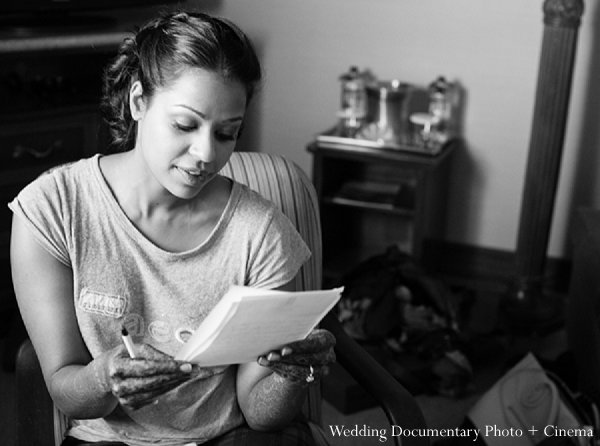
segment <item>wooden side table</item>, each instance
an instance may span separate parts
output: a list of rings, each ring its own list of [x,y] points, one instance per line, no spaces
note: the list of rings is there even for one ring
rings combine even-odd
[[[461,143],[457,140],[450,143],[438,155],[432,155],[393,150],[330,143],[314,142],[307,146],[313,157],[313,179],[319,199],[323,232],[324,277],[326,284],[334,284],[340,279],[342,274],[366,258],[383,252],[393,244],[421,261],[423,256],[423,241],[442,237],[445,229],[446,196],[452,155]]]

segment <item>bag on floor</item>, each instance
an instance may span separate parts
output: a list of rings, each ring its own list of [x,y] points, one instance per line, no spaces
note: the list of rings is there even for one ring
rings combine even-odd
[[[488,446],[594,446],[598,427],[597,412],[594,404],[588,399],[571,391],[559,377],[547,371],[542,367],[533,354],[529,353],[488,390],[469,411],[467,418],[480,432],[479,438]]]
[[[391,373],[414,393],[435,393],[451,396],[457,396],[464,393],[472,378],[471,365],[463,352],[460,328],[460,308],[464,300],[440,280],[424,272],[410,255],[399,250],[397,246],[392,245],[384,252],[367,259],[345,274],[342,281],[344,291],[338,307],[338,318],[349,335],[371,348],[371,352]]]

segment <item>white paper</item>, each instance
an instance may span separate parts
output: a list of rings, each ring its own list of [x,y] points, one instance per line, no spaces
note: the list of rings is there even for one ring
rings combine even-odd
[[[277,349],[291,342],[305,338],[336,303],[341,296],[343,288],[328,290],[292,292],[269,290],[259,290],[254,288],[234,286],[219,302],[176,356],[175,359],[196,363],[202,366],[210,366],[254,362],[261,355]]]

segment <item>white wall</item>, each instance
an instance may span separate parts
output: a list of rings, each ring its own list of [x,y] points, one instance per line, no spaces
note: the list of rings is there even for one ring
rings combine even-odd
[[[396,78],[423,86],[440,74],[460,82],[468,92],[463,131],[468,147],[456,157],[449,196],[450,207],[446,239],[451,241],[486,247],[510,250],[515,248],[543,28],[541,0],[189,0],[193,6],[235,20],[255,41],[266,71],[265,86],[255,106],[254,129],[248,138],[254,149],[284,153],[310,173],[311,158],[304,148],[315,134],[334,124],[339,100],[338,76],[351,65],[369,68],[381,79]],[[549,250],[550,256],[569,256],[568,234],[574,207],[584,204],[600,205],[600,187],[595,180],[600,139],[598,127],[599,88],[594,86],[600,75],[600,61],[593,59],[593,24],[600,13],[597,2],[588,0],[580,32],[566,140]]]

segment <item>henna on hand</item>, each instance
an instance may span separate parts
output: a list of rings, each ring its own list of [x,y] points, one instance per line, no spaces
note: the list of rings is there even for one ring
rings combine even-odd
[[[328,365],[335,362],[335,353],[333,348],[335,345],[335,337],[329,331],[322,329],[317,329],[312,332],[305,339],[288,344],[279,351],[274,351],[258,358],[258,363],[262,366],[270,368],[276,374],[294,383],[305,385],[319,379],[328,372]]]
[[[123,406],[136,409],[151,402],[166,392],[176,387],[191,377],[192,366],[188,363],[176,361],[170,356],[146,344],[136,345],[136,358],[130,358],[124,346],[119,346],[108,353],[104,359],[105,366],[103,372],[96,375],[105,381],[103,388],[108,388]]]

